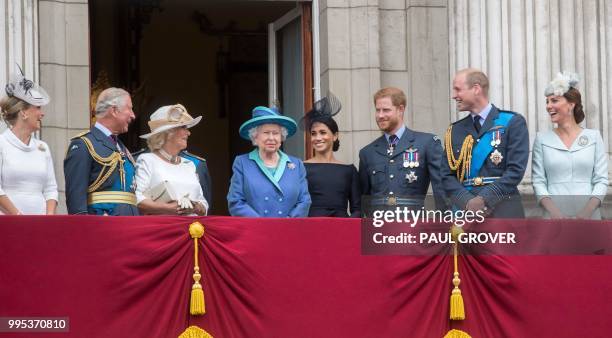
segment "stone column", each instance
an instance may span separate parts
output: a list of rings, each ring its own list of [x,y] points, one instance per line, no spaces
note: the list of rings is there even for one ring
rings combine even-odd
[[[321,95],[325,96],[329,89],[340,99],[343,105],[342,111],[336,118],[339,125],[341,146],[337,155],[340,160],[349,163],[357,163],[359,150],[378,135],[373,113],[372,94],[380,87],[379,26],[378,0],[322,0],[320,4]]]
[[[27,78],[37,82],[39,81],[38,55],[38,3],[34,0],[2,0],[0,3],[0,49],[2,52],[0,54],[0,96],[5,96],[4,87],[10,78],[11,74],[18,73],[17,63],[22,68]],[[6,128],[4,123],[0,121],[0,132]]]
[[[39,0],[40,19],[39,23],[40,31],[40,77],[41,83],[51,97],[51,103],[45,108],[46,114],[41,133],[42,139],[47,142],[52,150],[56,175],[60,192],[60,201],[58,211],[62,213],[66,212],[64,193],[64,186],[63,161],[70,138],[80,132],[89,129],[89,93],[90,89],[89,72],[89,40],[88,7],[87,0]]]

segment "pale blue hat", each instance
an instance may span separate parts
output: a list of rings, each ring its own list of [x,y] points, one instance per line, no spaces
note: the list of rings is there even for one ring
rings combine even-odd
[[[287,137],[294,135],[297,129],[297,123],[291,118],[280,114],[280,113],[276,107],[271,108],[259,106],[252,109],[252,118],[242,124],[239,129],[240,136],[245,139],[250,140],[249,134],[249,130],[255,127],[265,124],[277,124],[287,129],[288,133]]]

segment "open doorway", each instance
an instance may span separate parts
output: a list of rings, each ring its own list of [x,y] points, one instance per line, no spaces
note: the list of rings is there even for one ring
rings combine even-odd
[[[305,73],[304,52],[312,53],[310,47],[302,48],[305,33],[309,33],[304,21],[310,19],[308,2],[282,1],[241,1],[147,0],[135,1],[113,0],[90,0],[91,84],[93,98],[97,89],[111,85],[125,88],[132,93],[137,119],[122,139],[131,150],[141,149],[146,145],[138,136],[148,132],[147,120],[159,106],[182,103],[192,116],[203,115],[202,123],[192,129],[188,150],[207,159],[213,182],[212,214],[219,215],[227,214],[226,194],[228,189],[232,162],[236,155],[250,151],[253,145],[238,136],[238,127],[250,117],[251,108],[260,105],[269,105],[277,100],[286,115],[299,118],[312,102],[312,95],[304,95],[311,87],[311,73]],[[294,137],[286,150],[297,156],[304,157],[304,135],[300,134]],[[280,18],[291,19],[287,22],[278,22]],[[296,45],[300,47],[296,55]]]

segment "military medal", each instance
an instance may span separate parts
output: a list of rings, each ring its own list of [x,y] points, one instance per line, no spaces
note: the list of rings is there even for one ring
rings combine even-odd
[[[583,147],[587,145],[588,143],[588,138],[584,135],[580,137],[578,141],[578,144]]]
[[[495,164],[495,165],[499,165],[502,162],[503,158],[502,154],[496,149],[491,153],[490,158],[491,162]]]
[[[409,174],[406,174],[406,181],[407,179],[409,183],[411,183],[415,182],[418,178],[415,172],[416,171],[410,171]]]
[[[419,166],[418,157],[418,150],[411,147],[411,148],[405,151],[404,156],[404,167],[407,168],[414,168]]]
[[[491,146],[496,147],[500,145],[501,143],[501,131],[499,130],[497,130],[492,133],[493,135],[491,142],[490,141]]]

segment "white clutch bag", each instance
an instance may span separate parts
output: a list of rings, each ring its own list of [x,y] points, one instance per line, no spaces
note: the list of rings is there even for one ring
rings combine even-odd
[[[179,200],[174,191],[168,181],[163,181],[157,185],[147,190],[143,193],[145,197],[152,199],[153,201],[166,203]]]

